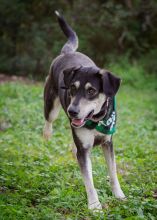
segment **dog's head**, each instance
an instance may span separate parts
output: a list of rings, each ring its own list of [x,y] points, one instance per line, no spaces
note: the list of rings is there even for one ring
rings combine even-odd
[[[93,67],[86,67],[70,68],[63,71],[65,87],[67,88],[70,96],[70,103],[67,109],[68,114],[71,119],[72,126],[77,127],[81,127],[85,124],[86,120],[99,118],[97,117],[101,111],[102,113],[102,107],[105,105],[107,98],[115,96],[119,88],[121,79],[106,70],[102,70],[95,66]]]

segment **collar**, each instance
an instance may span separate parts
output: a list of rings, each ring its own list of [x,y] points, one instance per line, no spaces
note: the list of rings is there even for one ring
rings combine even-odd
[[[108,98],[104,104],[101,110],[97,115],[102,116],[103,114],[103,117],[99,117],[99,119],[98,121],[92,120],[87,120],[85,124],[85,127],[89,129],[95,129],[99,132],[105,134],[113,134],[115,132],[116,128],[115,129],[116,123],[116,102],[115,97],[111,98]],[[99,114],[100,112],[100,115]]]

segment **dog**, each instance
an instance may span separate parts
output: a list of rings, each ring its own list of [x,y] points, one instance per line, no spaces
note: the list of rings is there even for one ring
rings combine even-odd
[[[126,198],[120,186],[117,175],[115,158],[114,154],[112,138],[113,134],[115,131],[116,117],[115,100],[115,96],[119,89],[121,81],[119,77],[113,75],[110,71],[97,67],[95,63],[87,56],[82,53],[76,51],[78,47],[78,38],[76,34],[73,30],[67,23],[63,16],[57,11],[55,11],[60,27],[68,40],[63,47],[59,56],[54,59],[50,67],[50,71],[45,83],[44,92],[44,109],[45,123],[43,131],[43,136],[47,139],[51,138],[52,130],[52,124],[58,116],[61,106],[62,106],[70,122],[73,138],[77,149],[76,156],[82,175],[87,195],[88,203],[88,208],[91,210],[101,210],[102,206],[99,201],[97,193],[94,186],[92,174],[92,167],[90,157],[90,149],[94,146],[100,144],[102,147],[105,157],[107,163],[112,191],[116,198],[122,199]]]

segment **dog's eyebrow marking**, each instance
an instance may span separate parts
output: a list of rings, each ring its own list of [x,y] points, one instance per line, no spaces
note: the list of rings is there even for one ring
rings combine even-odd
[[[76,81],[72,84],[75,85],[76,88],[78,89],[80,85],[80,81]]]
[[[91,83],[87,82],[85,86],[86,91],[87,90],[92,87],[93,88],[94,88]]]

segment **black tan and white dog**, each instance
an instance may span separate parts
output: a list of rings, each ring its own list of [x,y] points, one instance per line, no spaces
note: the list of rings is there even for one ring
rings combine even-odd
[[[43,130],[43,134],[46,139],[50,138],[52,131],[52,124],[57,117],[61,106],[62,106],[69,119],[71,126],[73,138],[77,149],[76,155],[84,181],[88,199],[88,209],[101,209],[102,207],[99,201],[97,193],[94,187],[92,175],[92,167],[90,157],[90,149],[96,145],[101,144],[108,167],[112,191],[116,198],[122,199],[125,197],[118,180],[117,175],[115,159],[112,141],[112,135],[115,130],[116,117],[115,104],[115,96],[119,88],[121,80],[110,72],[104,69],[100,69],[90,58],[80,52],[76,52],[78,45],[78,38],[76,34],[61,15],[56,10],[56,13],[60,27],[68,39],[68,40],[63,47],[59,56],[54,59],[51,65],[49,74],[46,80],[44,92],[44,101],[45,125]]]

